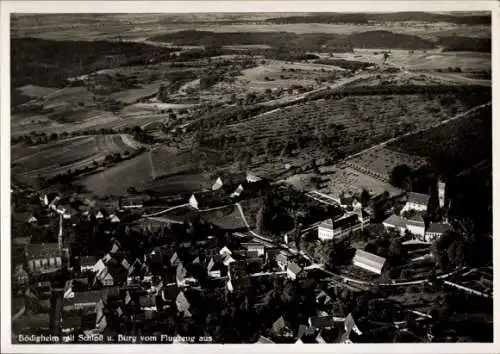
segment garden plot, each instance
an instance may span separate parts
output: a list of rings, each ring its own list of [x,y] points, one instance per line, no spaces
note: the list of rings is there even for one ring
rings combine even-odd
[[[413,169],[417,169],[427,163],[427,160],[418,156],[414,156],[384,148],[372,150],[348,160],[348,162],[355,167],[359,166],[361,170],[365,169],[379,176],[384,179],[388,179],[393,168],[399,165],[407,165]]]
[[[372,195],[378,195],[387,191],[392,197],[401,194],[401,190],[389,184],[378,179],[360,172],[357,170],[350,167],[340,166],[331,166],[329,167],[320,168],[322,177],[325,181],[319,190],[321,192],[328,195],[338,196],[343,192],[361,193],[365,189]]]

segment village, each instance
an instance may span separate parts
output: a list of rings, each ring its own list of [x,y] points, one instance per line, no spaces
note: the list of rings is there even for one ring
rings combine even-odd
[[[38,334],[52,335],[70,342],[101,342],[107,338],[112,342],[129,341],[147,343],[171,342],[322,343],[349,343],[377,341],[381,338],[402,336],[413,342],[430,342],[467,336],[446,324],[439,323],[442,316],[433,305],[447,301],[447,291],[471,300],[487,303],[492,299],[492,267],[473,267],[451,260],[453,266],[441,269],[436,266],[439,255],[433,245],[455,229],[444,214],[435,222],[423,221],[432,205],[430,195],[411,192],[394,197],[381,220],[375,220],[376,198],[364,198],[346,193],[334,197],[317,191],[302,192],[304,197],[329,211],[318,221],[304,225],[300,221],[291,231],[278,236],[263,235],[262,225],[251,228],[243,206],[246,199],[267,194],[269,189],[289,189],[248,172],[228,179],[217,178],[211,189],[194,193],[189,199],[163,209],[145,206],[139,199],[102,202],[54,193],[40,194],[32,190],[12,187],[13,219],[23,221],[18,233],[13,230],[13,333],[22,334],[23,328],[38,327]],[[437,184],[439,211],[447,204],[444,181]],[[251,316],[248,324],[233,323],[237,316]],[[362,241],[377,233],[371,243]],[[479,273],[481,281],[469,281]],[[22,204],[26,212],[15,212]]]

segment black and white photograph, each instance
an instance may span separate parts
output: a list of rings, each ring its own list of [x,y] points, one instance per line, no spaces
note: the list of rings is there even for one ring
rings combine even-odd
[[[364,11],[360,1],[355,12],[338,10],[289,12],[285,3],[275,11],[223,11],[185,12],[157,11],[100,13],[98,6],[73,14],[68,0],[64,13],[12,12],[8,15],[10,76],[9,107],[2,101],[9,152],[2,151],[2,165],[6,165],[9,190],[2,190],[2,223],[8,222],[10,235],[2,232],[2,254],[8,270],[2,282],[3,317],[9,317],[10,332],[3,334],[13,351],[17,345],[75,345],[124,344],[164,345],[163,351],[176,344],[286,344],[353,344],[494,343],[493,286],[493,176],[492,11],[427,11],[425,6],[403,11]]]

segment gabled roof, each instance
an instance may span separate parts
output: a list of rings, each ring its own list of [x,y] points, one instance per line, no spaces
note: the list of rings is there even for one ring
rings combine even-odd
[[[399,216],[393,214],[383,221],[383,224],[391,225],[391,226],[399,228],[402,228],[406,227],[406,220]]]
[[[304,325],[299,325],[298,331],[297,334],[297,338],[300,339],[304,336],[309,336],[313,335],[315,331],[314,328],[309,327]]]
[[[382,269],[386,261],[386,259],[377,255],[358,249],[357,248],[355,256],[353,260],[363,264],[365,264],[376,269]]]
[[[288,262],[287,267],[287,269],[296,275],[300,273],[302,271],[302,267],[301,267],[297,264],[294,262]]]
[[[428,194],[417,193],[413,192],[409,192],[408,195],[408,202],[411,202],[417,204],[423,205],[427,205],[429,201],[430,197]]]
[[[182,291],[177,295],[176,299],[176,303],[177,307],[180,312],[184,312],[188,311],[191,305],[190,304],[184,292]]]
[[[274,342],[268,338],[261,335],[258,340],[257,343],[264,344],[274,344]]]
[[[59,257],[61,256],[61,254],[58,243],[44,243],[40,244],[28,244],[26,247],[26,256],[27,260],[36,259]]]
[[[182,283],[184,280],[187,274],[187,270],[186,269],[181,262],[177,265],[176,272],[176,278],[177,282]]]
[[[286,328],[286,324],[284,319],[283,316],[281,316],[273,323],[272,328],[272,332],[276,334],[279,334],[282,330]]]
[[[431,223],[429,226],[428,232],[431,233],[436,233],[441,234],[447,231],[451,231],[452,229],[451,225],[442,223]]]

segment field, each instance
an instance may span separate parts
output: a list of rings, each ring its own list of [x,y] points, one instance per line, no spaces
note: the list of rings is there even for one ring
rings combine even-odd
[[[300,146],[300,154],[306,153],[312,149],[321,157],[322,153],[317,148],[318,144],[324,147],[328,145],[332,148],[347,154],[356,152],[373,144],[416,129],[428,127],[457,113],[467,109],[454,95],[435,95],[431,98],[417,94],[413,95],[350,96],[339,99],[330,99],[318,100],[276,110],[226,125],[204,137],[204,144],[211,147],[217,147],[223,145],[226,152],[241,149],[251,149],[253,156],[268,154],[288,155],[286,149],[295,143]]]
[[[458,173],[484,159],[491,159],[491,150],[492,113],[491,106],[489,106],[469,115],[433,129],[410,136],[399,141],[389,145],[388,148],[405,153],[418,156],[429,159],[434,166],[443,173]]]
[[[132,89],[111,94],[109,98],[122,102],[126,104],[130,104],[134,103],[143,98],[145,98],[156,94],[163,82],[159,81],[149,84],[145,84],[140,88]]]
[[[433,70],[460,67],[462,72],[487,70],[491,72],[491,54],[487,53],[473,52],[443,52],[440,50],[416,50],[412,53],[407,50],[402,50],[392,49],[387,64],[392,66],[401,67],[410,70]],[[381,64],[383,63],[383,49],[378,48],[370,49],[360,49],[356,48],[353,53],[333,53],[332,57],[335,58]]]
[[[131,153],[141,145],[134,141],[132,137],[124,135],[97,135],[95,136],[83,136],[66,139],[42,145],[32,146],[25,146],[21,144],[12,146],[11,153],[12,164],[14,165],[13,172],[33,178],[39,175],[46,176],[53,176],[57,174],[65,173],[69,170],[81,169],[103,160],[109,155],[120,153],[118,154]]]
[[[392,196],[398,195],[403,192],[395,187],[379,179],[363,173],[353,168],[346,165],[340,166],[332,166],[320,168],[321,176],[324,181],[319,191],[326,194],[337,196],[344,192],[361,193],[364,188],[372,195],[379,195],[386,191]]]
[[[348,164],[358,170],[366,169],[368,173],[372,173],[378,176],[382,179],[388,179],[391,171],[396,166],[405,164],[414,169],[421,167],[427,163],[426,159],[420,157],[402,153],[385,148],[379,148],[381,149],[372,150],[357,156],[348,160]]]
[[[160,147],[150,151],[152,168],[152,177],[153,179],[185,173],[192,171],[199,166],[194,156],[189,151],[183,152],[179,152],[178,150],[164,146]]]
[[[57,89],[48,87],[44,87],[32,85],[24,85],[26,86],[19,87],[18,90],[24,95],[29,97],[38,98],[42,97],[47,96],[57,91]]]
[[[98,196],[115,195],[119,196],[128,194],[127,190],[130,186],[138,190],[144,190],[150,185],[152,177],[151,174],[151,165],[148,151],[129,160],[124,161],[97,174],[90,175],[85,177],[79,181],[91,193]]]
[[[250,90],[257,91],[272,90],[280,88],[285,89],[296,85],[305,86],[318,86],[318,80],[329,78],[336,73],[345,71],[342,68],[328,65],[310,63],[294,62],[288,62],[276,60],[266,60],[265,63],[254,68],[247,69],[242,71],[242,75],[236,77],[236,82],[232,83],[219,83],[213,88],[224,88],[229,92],[244,93]]]

